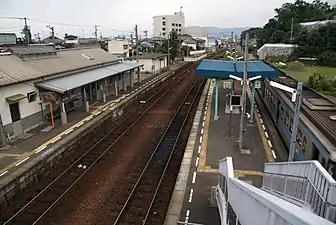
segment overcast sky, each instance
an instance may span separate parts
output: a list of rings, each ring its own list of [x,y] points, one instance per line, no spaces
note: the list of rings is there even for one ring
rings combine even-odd
[[[54,1],[41,0],[0,0],[0,16],[26,17],[32,19],[27,21],[31,27],[33,33],[40,33],[43,38],[51,32],[45,26],[49,24],[54,26],[56,35],[63,37],[64,33],[69,33],[83,36],[92,36],[94,29],[94,24],[100,25],[99,31],[105,36],[109,36],[119,34],[129,34],[136,23],[141,31],[146,30],[151,34],[152,32],[152,17],[156,15],[171,14],[179,10],[182,5],[186,20],[186,26],[204,26],[235,27],[258,26],[265,24],[269,18],[274,17],[274,8],[279,7],[286,2],[294,2],[291,0],[286,1],[282,0],[171,0],[167,1],[151,0],[61,0]],[[14,32],[19,33],[21,28],[24,24],[22,20],[0,18],[0,32]],[[64,24],[79,25],[73,26],[61,25]],[[57,5],[52,5],[51,3],[57,3]]]

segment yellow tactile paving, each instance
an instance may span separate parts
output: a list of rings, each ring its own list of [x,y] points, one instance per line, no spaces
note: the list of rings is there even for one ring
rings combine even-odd
[[[211,111],[213,91],[213,84],[211,84],[209,89],[210,89],[209,101],[208,103],[205,117],[204,132],[202,136],[202,140],[200,156],[198,168],[199,171],[204,170],[205,170],[206,164],[207,147],[208,137],[209,124],[211,116]]]
[[[259,171],[245,170],[237,170],[233,171],[235,172],[235,177],[250,176],[263,176],[263,173]]]
[[[266,154],[268,162],[273,162],[275,161],[272,153],[272,149],[270,147],[268,143],[268,140],[266,136],[260,120],[258,116],[258,113],[255,107],[254,110],[254,118],[258,128],[262,141]],[[250,100],[251,102],[251,95],[249,91],[247,91],[248,97]]]

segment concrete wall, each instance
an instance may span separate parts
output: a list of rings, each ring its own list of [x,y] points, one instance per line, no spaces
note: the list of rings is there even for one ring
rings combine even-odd
[[[23,99],[19,101],[19,108],[21,117],[22,127],[22,131],[28,131],[37,126],[42,122],[41,111],[41,106],[39,103],[39,97],[38,89],[34,86],[33,82],[26,82],[24,83],[16,84],[8,86],[2,87],[0,89],[0,112],[5,131],[10,136],[14,135],[14,131],[12,120],[10,112],[9,104],[6,100],[6,98],[17,94],[22,94],[27,96],[27,93],[35,91],[37,94],[36,100],[32,102],[28,102],[28,98]],[[15,135],[19,135],[21,132],[15,134]]]
[[[140,70],[142,73],[146,73],[147,72],[152,73],[152,65],[154,65],[155,69],[155,73],[158,73],[159,71],[167,66],[167,57],[164,57],[164,60],[160,61],[159,59],[139,59],[139,63],[144,65],[142,69]]]

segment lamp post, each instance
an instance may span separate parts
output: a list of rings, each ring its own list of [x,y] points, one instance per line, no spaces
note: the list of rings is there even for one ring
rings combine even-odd
[[[248,77],[247,72],[248,53],[247,42],[248,44],[248,37],[249,39],[248,32],[245,37],[245,47],[244,66],[244,72],[243,81],[242,100],[242,107],[240,120],[240,124],[239,141],[239,150],[241,150],[243,149],[243,145],[244,121],[246,102],[246,93]]]
[[[302,90],[303,84],[302,82],[298,82],[297,87],[296,89],[291,88],[273,81],[272,80],[269,84],[274,87],[288,92],[292,93],[292,99],[291,97],[292,103],[293,101],[295,105],[294,114],[294,118],[293,122],[291,138],[290,149],[288,160],[290,162],[294,160],[296,139],[299,122],[300,110],[302,102]]]

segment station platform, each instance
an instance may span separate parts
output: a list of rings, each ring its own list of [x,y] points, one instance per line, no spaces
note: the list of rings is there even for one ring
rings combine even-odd
[[[41,127],[34,129],[29,132],[22,135],[9,146],[5,148],[0,148],[0,187],[6,184],[16,177],[26,169],[29,167],[24,165],[31,161],[45,158],[53,152],[53,150],[65,144],[61,141],[70,138],[71,134],[78,133],[90,126],[92,126],[92,122],[98,119],[97,116],[108,109],[111,111],[118,108],[126,102],[130,100],[133,96],[145,90],[150,85],[182,65],[181,63],[177,65],[172,65],[168,72],[151,76],[141,76],[141,82],[134,83],[134,87],[128,87],[126,92],[124,91],[120,91],[118,96],[111,96],[107,97],[106,102],[94,102],[90,107],[90,112],[78,111],[74,111],[68,114],[68,123],[65,125],[61,125],[61,119],[59,118],[55,119],[55,126],[52,130],[50,127]]]
[[[219,178],[218,170],[219,164],[219,160],[229,156],[233,158],[233,162],[235,166],[235,176],[244,181],[257,187],[261,187],[264,167],[264,162],[273,162],[279,160],[276,144],[273,144],[261,114],[256,103],[254,109],[254,118],[253,123],[249,122],[247,116],[244,117],[245,121],[244,146],[247,150],[242,153],[238,148],[237,141],[239,137],[240,116],[239,112],[231,114],[231,123],[229,113],[226,106],[227,95],[232,91],[223,87],[222,82],[219,89],[219,100],[218,104],[219,120],[214,120],[214,83],[209,79],[208,89],[203,92],[194,121],[194,125],[191,131],[186,150],[181,166],[170,205],[167,213],[165,225],[178,224],[220,224],[220,217],[218,211],[216,202],[211,202],[211,189],[218,184]],[[246,112],[250,113],[250,105],[251,94],[249,89],[247,97]]]

